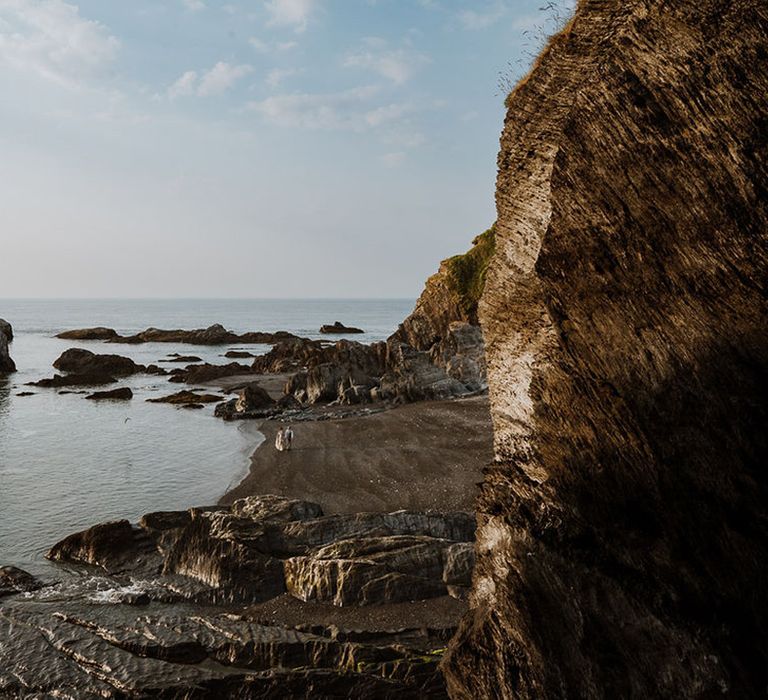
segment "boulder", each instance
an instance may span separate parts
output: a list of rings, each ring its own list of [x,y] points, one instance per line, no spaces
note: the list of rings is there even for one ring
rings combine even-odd
[[[127,387],[123,387],[112,390],[95,392],[85,397],[86,399],[93,400],[129,400],[133,398],[133,393],[131,389]]]
[[[215,410],[215,415],[228,420],[254,418],[261,418],[273,415],[280,411],[276,404],[267,391],[256,382],[252,382],[239,391],[237,398],[218,405]]]
[[[61,332],[54,337],[61,339],[74,340],[109,340],[118,337],[118,333],[113,328],[98,327],[78,329]]]
[[[483,697],[534,699],[762,697],[768,680],[768,596],[768,296],[765,283],[768,254],[768,101],[754,97],[768,94],[768,25],[765,1],[676,0],[672,2],[603,0],[577,3],[574,20],[549,42],[530,75],[508,96],[497,178],[497,251],[489,268],[479,310],[487,351],[495,450],[478,498],[478,547],[470,607],[443,666],[455,700]]]
[[[178,368],[171,371],[172,377],[168,380],[175,383],[183,383],[196,384],[215,380],[224,377],[245,374],[253,374],[254,372],[250,366],[232,362],[226,365],[215,365],[206,363],[197,365],[190,365],[183,369]]]
[[[202,362],[202,358],[193,355],[185,356],[176,354],[168,359],[161,360],[161,362],[172,363],[182,363],[187,364],[191,363]]]
[[[28,385],[50,388],[82,386],[98,386],[118,382],[114,377],[104,374],[73,374],[65,376],[55,374],[52,378],[47,378],[33,382],[28,383]]]
[[[210,394],[200,394],[193,391],[184,390],[179,392],[159,398],[147,399],[147,402],[154,403],[167,403],[175,405],[198,404],[212,403],[221,401],[222,396]]]
[[[92,375],[99,374],[117,377],[132,375],[144,369],[141,365],[137,365],[134,361],[129,358],[110,354],[96,354],[88,350],[77,348],[73,348],[64,352],[53,364],[55,369],[72,374],[88,374]]]
[[[0,598],[22,592],[29,592],[37,590],[43,586],[42,582],[32,575],[21,569],[11,566],[2,566],[0,569]]]
[[[353,327],[347,327],[339,321],[337,321],[333,324],[322,325],[318,332],[325,334],[362,334],[366,332],[361,329]]]

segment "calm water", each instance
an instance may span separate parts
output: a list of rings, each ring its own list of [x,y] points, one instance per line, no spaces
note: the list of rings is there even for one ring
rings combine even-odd
[[[51,337],[62,330],[105,325],[127,335],[152,326],[163,328],[201,328],[217,322],[236,332],[285,330],[315,338],[320,325],[338,320],[364,328],[368,333],[354,338],[366,343],[386,338],[413,307],[413,300],[22,300],[0,301],[0,315],[14,326],[15,339],[10,349],[19,371],[6,379],[0,378],[0,565],[16,565],[39,575],[49,567],[42,556],[47,548],[67,534],[105,520],[126,517],[133,520],[147,511],[179,509],[213,503],[247,473],[248,457],[263,439],[252,422],[225,423],[212,417],[212,405],[196,412],[148,403],[144,399],[178,391],[183,385],[169,384],[165,378],[139,375],[120,382],[133,388],[135,398],[129,402],[91,402],[76,394],[60,395],[56,390],[22,386],[27,382],[53,375],[52,362],[69,346],[125,355],[143,364],[158,363],[170,353],[194,354],[211,363],[224,363],[223,353],[232,348],[263,352],[267,347],[242,345],[210,347],[169,344],[120,345],[59,340]],[[32,397],[17,397],[24,390],[35,391]]]

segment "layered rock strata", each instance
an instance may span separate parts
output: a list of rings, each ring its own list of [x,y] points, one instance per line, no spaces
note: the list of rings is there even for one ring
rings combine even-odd
[[[405,512],[324,516],[318,504],[273,496],[240,499],[231,506],[146,514],[135,526],[125,520],[101,524],[62,540],[47,554],[53,560],[90,567],[88,576],[47,585],[17,569],[0,568],[0,696],[11,698],[59,696],[82,700],[91,698],[354,697],[400,698],[447,697],[438,665],[463,604],[456,600],[466,591],[473,559],[474,517],[467,513]],[[301,623],[273,619],[280,609],[295,610]]]
[[[768,573],[768,432],[768,307],[766,303],[768,116],[768,5],[754,0],[581,0],[572,23],[551,42],[529,77],[510,96],[499,158],[497,244],[480,309],[487,353],[497,461],[487,470],[478,507],[478,559],[469,614],[454,642],[446,668],[453,698],[762,697],[768,682],[768,606],[764,592]]]

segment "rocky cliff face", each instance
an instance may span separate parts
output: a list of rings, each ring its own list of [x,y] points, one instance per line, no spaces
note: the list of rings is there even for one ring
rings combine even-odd
[[[767,683],[768,477],[768,335],[766,291],[768,72],[768,5],[757,0],[581,0],[573,22],[554,39],[527,80],[510,96],[499,158],[497,244],[479,313],[485,334],[497,461],[487,470],[478,511],[478,558],[470,612],[455,640],[446,669],[453,698],[763,697]]]
[[[15,364],[10,356],[8,345],[13,338],[13,331],[11,325],[6,321],[0,318],[0,373],[5,373],[14,372],[16,368]]]

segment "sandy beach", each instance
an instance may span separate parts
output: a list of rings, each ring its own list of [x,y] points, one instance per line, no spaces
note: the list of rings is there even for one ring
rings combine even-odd
[[[253,454],[249,475],[219,501],[225,504],[248,495],[275,494],[318,502],[326,513],[345,513],[407,509],[473,510],[477,486],[482,477],[481,470],[492,460],[492,435],[487,395],[465,399],[411,404],[367,416],[293,424],[295,439],[292,451],[279,453],[274,446],[275,435],[282,422],[267,420],[259,427],[267,439]]]

